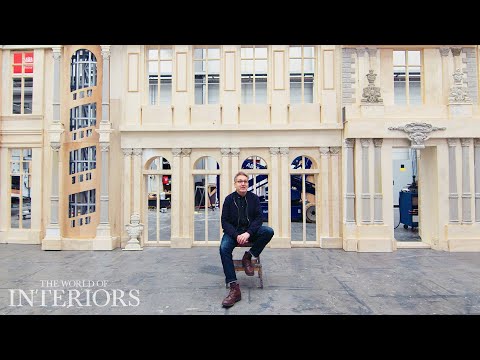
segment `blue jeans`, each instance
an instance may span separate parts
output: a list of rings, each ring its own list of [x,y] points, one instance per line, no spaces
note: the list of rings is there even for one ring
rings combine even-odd
[[[219,250],[226,282],[227,284],[237,280],[232,255],[234,248],[239,245],[235,239],[233,239],[228,235],[225,232],[221,241]],[[272,228],[267,226],[261,226],[257,232],[249,238],[249,242],[253,242],[253,246],[250,248],[250,252],[254,257],[258,257],[274,235],[274,232]]]

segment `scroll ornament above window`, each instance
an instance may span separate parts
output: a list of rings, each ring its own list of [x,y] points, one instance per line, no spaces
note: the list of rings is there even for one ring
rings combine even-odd
[[[450,90],[449,103],[463,103],[468,104],[473,103],[467,93],[467,88],[463,86],[463,73],[461,69],[457,69],[453,75],[454,81],[454,85]]]
[[[446,130],[446,127],[436,127],[426,123],[417,123],[409,123],[403,126],[391,127],[387,128],[390,130],[400,130],[405,132],[411,141],[411,149],[421,149],[425,148],[424,142],[429,138],[429,134],[433,131],[442,130]]]
[[[381,97],[380,91],[380,87],[376,87],[374,83],[376,78],[377,74],[375,74],[373,70],[369,70],[369,72],[366,76],[369,83],[368,86],[363,89],[363,93],[362,95],[363,99],[360,101],[363,103],[368,103],[381,104],[383,103],[383,99]]]

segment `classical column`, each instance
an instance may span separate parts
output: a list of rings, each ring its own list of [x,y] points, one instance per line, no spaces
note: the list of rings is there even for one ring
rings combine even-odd
[[[346,184],[345,207],[346,205],[345,219],[346,223],[355,223],[355,201],[354,178],[354,161],[353,152],[355,143],[355,139],[345,139],[344,143],[346,148],[345,153],[346,151]]]
[[[269,171],[268,184],[268,211],[270,215],[269,217],[271,221],[268,225],[274,229],[275,233],[280,229],[279,215],[282,211],[279,202],[279,179],[281,175],[278,172],[279,168],[279,156],[278,158],[279,151],[279,147],[269,147],[270,154],[271,164]],[[276,238],[278,236],[276,233]]]
[[[222,208],[225,197],[231,192],[230,190],[232,186],[233,182],[233,174],[231,172],[229,160],[231,156],[231,152],[230,148],[221,148],[220,150],[222,155],[221,164],[221,172],[222,172],[220,185],[220,189],[219,198],[220,208]]]
[[[289,171],[290,167],[289,160],[289,147],[280,147],[279,150],[280,154],[281,184],[280,194],[281,198],[281,202],[280,206],[281,212],[280,221],[281,225],[281,229],[280,233],[282,238],[291,238],[290,229],[290,214],[291,210],[290,201],[290,193],[291,189],[290,180],[290,175]]]
[[[240,149],[235,147],[230,149],[231,159],[231,168],[233,173],[231,174],[232,178],[229,184],[229,192],[233,191],[233,176],[240,170],[239,157]]]
[[[109,184],[109,149],[110,143],[100,143],[102,163],[101,176],[100,202],[100,224],[109,225],[109,198],[108,194]]]
[[[130,222],[130,218],[132,211],[132,160],[133,148],[123,148],[124,161],[123,172],[123,208],[123,224],[122,229]],[[126,230],[123,234],[124,234],[124,239],[127,235]]]
[[[472,197],[470,185],[470,162],[469,155],[471,140],[470,138],[461,138],[460,140],[462,148],[462,223],[468,224],[472,224],[471,207],[471,199]]]
[[[360,139],[361,144],[362,148],[362,196],[361,194],[362,202],[362,223],[365,224],[371,223],[370,210],[370,203],[371,195],[369,191],[370,184],[369,173],[369,149],[370,139]]]
[[[378,49],[374,47],[370,47],[366,49],[369,56],[369,70],[373,70],[376,75],[380,76],[380,69],[378,68],[377,53]],[[378,76],[378,80],[377,84],[381,85],[381,80]]]
[[[383,224],[383,210],[382,205],[383,201],[382,184],[382,178],[381,155],[381,148],[383,139],[373,139],[374,147],[374,224]]]
[[[190,218],[189,214],[191,213],[190,209],[192,209],[193,205],[190,201],[190,195],[193,191],[190,188],[191,181],[189,181],[191,177],[191,173],[190,156],[192,149],[190,148],[182,148],[181,152],[182,158],[182,178],[186,180],[182,180],[182,191],[183,193],[181,207],[184,213],[182,217],[181,226],[181,238],[190,238],[190,233],[189,231],[190,227]]]
[[[141,196],[142,198],[141,189],[142,167],[142,160],[143,148],[133,148],[133,170],[132,174],[133,180],[133,213],[137,213],[140,214],[141,208]]]
[[[359,104],[361,103],[362,89],[367,86],[366,81],[366,76],[368,72],[368,67],[369,65],[365,56],[367,48],[356,48],[358,63],[357,70],[358,68],[357,79],[357,85],[358,83],[356,94],[356,103]]]
[[[474,166],[475,172],[474,176],[475,190],[475,222],[480,222],[480,138],[475,138],[474,141],[474,164],[476,164],[476,166]]]
[[[452,47],[451,49],[454,60],[454,70],[461,69],[463,68],[461,57],[462,48],[460,47]]]
[[[51,149],[51,185],[50,208],[50,223],[46,226],[45,236],[42,242],[42,250],[61,250],[61,236],[59,224],[59,188],[60,186],[61,162],[59,158],[59,152],[61,145],[61,134],[65,131],[61,122],[60,105],[61,66],[61,56],[62,46],[52,47],[53,65],[53,88],[52,111],[52,121],[48,130]]]
[[[330,206],[332,217],[332,223],[331,236],[334,238],[338,238],[340,235],[340,198],[341,200],[340,191],[341,193],[340,184],[340,176],[339,172],[340,166],[340,155],[341,147],[330,147],[331,165],[331,187],[330,202]]]
[[[101,45],[101,53],[103,58],[102,81],[103,81],[102,86],[102,118],[101,122],[105,122],[110,123],[109,112],[110,81],[109,79],[110,69],[110,49],[111,45]]]
[[[442,94],[443,104],[447,104],[448,102],[449,93],[450,85],[450,77],[449,72],[448,65],[450,49],[447,47],[440,47],[439,50],[441,55],[442,69]]]
[[[330,150],[329,147],[319,147],[320,157],[320,172],[321,190],[320,194],[316,191],[316,196],[320,196],[320,210],[321,218],[321,221],[320,236],[325,237],[330,237],[329,224],[329,216],[330,212],[329,201],[329,173],[328,169],[329,165],[329,154]],[[318,222],[320,219],[317,219]]]
[[[459,223],[458,214],[458,200],[456,166],[456,147],[458,139],[452,138],[448,138],[447,141],[448,145],[449,163],[449,223]]]
[[[181,161],[180,157],[181,153],[181,148],[172,148],[173,163],[172,164],[172,188],[171,199],[174,201],[171,201],[171,236],[172,242],[176,239],[180,237],[180,230],[181,218],[182,218],[180,210],[181,206],[182,190],[181,185],[182,181],[181,172]]]

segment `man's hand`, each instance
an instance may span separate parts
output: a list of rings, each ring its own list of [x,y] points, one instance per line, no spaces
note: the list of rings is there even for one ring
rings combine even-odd
[[[250,236],[251,235],[247,232],[245,232],[237,236],[237,243],[241,245],[247,242]]]

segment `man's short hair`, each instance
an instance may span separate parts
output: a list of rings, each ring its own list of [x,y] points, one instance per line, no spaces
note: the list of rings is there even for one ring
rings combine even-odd
[[[234,182],[236,181],[237,177],[242,175],[246,177],[247,177],[248,180],[248,175],[242,171],[239,171],[234,177]]]

